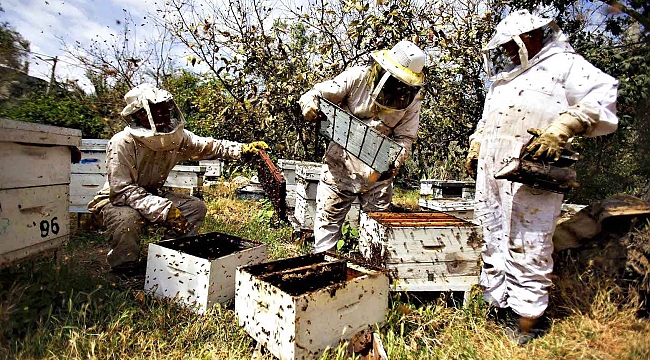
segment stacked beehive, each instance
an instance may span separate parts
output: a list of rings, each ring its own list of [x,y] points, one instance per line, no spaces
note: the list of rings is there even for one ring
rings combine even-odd
[[[107,179],[106,168],[106,147],[109,140],[101,139],[82,139],[79,149],[82,154],[80,162],[71,166],[70,199],[70,212],[81,213],[88,213],[87,205],[94,197],[98,191],[102,189]]]
[[[475,187],[475,183],[471,181],[442,180],[428,179],[424,179],[420,181],[420,195],[419,204],[421,208],[431,210],[443,212],[456,217],[467,220],[472,221],[474,212],[473,207],[473,203]]]
[[[69,198],[71,147],[81,146],[81,131],[77,130],[24,122],[0,119],[0,187],[0,265],[30,256],[46,250],[55,249],[68,239],[70,230],[68,214]]]
[[[478,228],[474,224],[440,212],[426,212],[404,213],[378,212],[374,213],[362,213],[359,246],[362,255],[372,263],[386,267],[391,277],[393,291],[462,291],[468,300],[470,287],[478,282],[480,270],[479,259],[482,240]]]

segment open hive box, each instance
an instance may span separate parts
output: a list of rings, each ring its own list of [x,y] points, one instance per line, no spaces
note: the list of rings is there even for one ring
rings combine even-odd
[[[361,330],[366,330],[376,323],[383,323],[387,312],[389,288],[387,275],[381,271],[366,268],[353,262],[321,254],[313,254],[304,256],[244,267],[237,270],[235,302],[235,309],[241,326],[257,341],[265,346],[269,352],[281,359],[308,359],[317,358],[329,347],[337,347],[341,341],[350,339]]]
[[[215,232],[200,235],[182,237],[149,244],[145,284],[144,289],[157,297],[174,299],[178,302],[192,307],[198,312],[203,313],[217,303],[223,303],[235,297],[235,272],[237,267],[267,261],[267,245]]]
[[[359,248],[364,257],[374,264],[380,264],[386,267],[392,280],[391,289],[397,291],[465,291],[467,296],[472,285],[478,282],[480,271],[480,253],[482,240],[474,224],[443,213],[431,212],[397,213],[385,212],[376,212],[372,213],[362,213]]]

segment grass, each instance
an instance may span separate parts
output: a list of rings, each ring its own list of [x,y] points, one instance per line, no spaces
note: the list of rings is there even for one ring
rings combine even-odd
[[[65,247],[59,269],[52,257],[44,257],[0,270],[0,358],[21,359],[250,359],[254,349],[254,341],[237,325],[232,305],[214,307],[207,315],[198,315],[164,300],[155,299],[144,294],[141,281],[111,275],[105,264],[106,245],[101,235],[95,233],[75,235]],[[424,299],[415,294],[395,295],[391,302],[386,324],[379,329],[389,359],[650,359],[650,321],[636,318],[635,294],[620,288],[610,279],[602,278],[568,258],[557,259],[555,284],[552,290],[550,312],[552,325],[548,334],[524,347],[517,346],[505,337],[502,327],[486,320],[487,309],[477,288],[468,307],[451,307],[445,299]],[[269,243],[270,257],[277,258],[304,254],[308,250],[292,242],[292,229],[285,225],[271,226],[272,220],[268,215],[268,204],[234,199],[230,188],[223,188],[207,196],[209,214],[202,231],[220,231]],[[414,202],[412,193],[396,191],[396,203],[409,204]],[[342,347],[331,352],[326,358],[345,358]],[[156,232],[147,236],[143,244],[160,239]]]

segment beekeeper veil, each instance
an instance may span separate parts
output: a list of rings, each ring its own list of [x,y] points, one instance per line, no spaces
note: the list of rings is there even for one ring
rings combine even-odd
[[[132,135],[141,141],[148,147],[153,150],[158,151],[168,150],[179,144],[182,134],[185,121],[182,114],[176,105],[171,94],[166,91],[145,83],[137,86],[128,92],[124,97],[127,104],[120,114],[123,116],[131,116],[135,121],[128,128]]]
[[[396,110],[401,110],[407,108],[413,101],[422,87],[424,78],[423,69],[425,62],[425,54],[418,46],[409,41],[400,41],[390,50],[382,50],[371,53],[371,56],[381,68],[381,71],[375,75],[380,76],[371,95],[376,106],[385,111]]]
[[[540,59],[529,57],[528,51],[522,39],[522,35],[537,29],[542,29],[542,42],[544,47],[561,36],[561,32],[558,26],[552,19],[536,16],[531,14],[526,10],[519,10],[509,15],[497,25],[495,35],[482,50],[486,70],[491,81],[504,80],[511,80],[521,73],[529,68]],[[511,41],[515,43],[518,49],[519,64],[514,63],[502,47]]]

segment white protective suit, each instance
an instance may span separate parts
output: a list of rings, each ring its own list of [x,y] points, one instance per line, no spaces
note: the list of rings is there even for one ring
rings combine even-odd
[[[317,207],[314,228],[315,243],[313,251],[318,252],[326,251],[332,248],[341,236],[341,228],[346,215],[355,199],[360,198],[361,206],[364,211],[384,211],[388,209],[392,198],[392,178],[375,182],[370,179],[373,170],[357,158],[347,153],[340,145],[330,141],[326,154],[317,193]],[[349,68],[333,79],[316,85],[301,97],[300,102],[303,107],[317,95],[337,104],[383,134],[390,137],[405,149],[397,161],[397,168],[404,163],[417,136],[422,96],[419,93],[409,106],[402,110],[380,111],[373,101],[372,92],[374,88],[373,84],[367,84],[371,66]]]
[[[102,213],[111,249],[106,257],[112,268],[137,260],[140,252],[140,231],[145,223],[161,223],[165,221],[172,205],[178,208],[189,223],[188,234],[198,231],[207,211],[201,200],[187,195],[160,191],[173,167],[180,161],[187,160],[222,159],[232,160],[241,158],[241,143],[196,136],[191,132],[183,129],[182,114],[173,131],[166,133],[157,133],[139,126],[131,125],[112,137],[107,146],[106,164],[108,180],[104,187],[88,205],[90,212]]]
[[[593,66],[573,50],[557,27],[553,25],[553,32],[547,39],[541,51],[528,61],[521,61],[525,66],[513,66],[495,77],[488,92],[482,117],[472,138],[480,142],[476,188],[475,218],[483,226],[484,244],[482,251],[483,265],[480,281],[486,301],[500,308],[508,307],[523,317],[536,318],[542,315],[548,305],[548,292],[551,282],[553,242],[552,238],[564,195],[531,188],[523,184],[494,179],[494,174],[502,168],[506,159],[519,157],[522,149],[531,137],[527,132],[528,128],[545,128],[565,111],[587,125],[586,136],[598,136],[616,131],[618,121],[616,114],[617,81]],[[487,45],[493,48],[522,33],[516,29],[517,16],[528,24],[541,19],[523,10],[510,16],[497,26],[496,40]],[[549,19],[542,23],[554,25]]]

